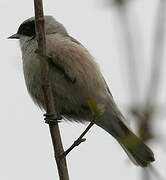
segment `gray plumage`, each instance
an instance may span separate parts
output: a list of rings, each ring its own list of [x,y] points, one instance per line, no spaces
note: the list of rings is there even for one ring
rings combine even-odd
[[[88,97],[94,100],[99,104],[105,104],[105,112],[96,122],[97,125],[104,129],[114,137],[120,144],[134,163],[143,167],[154,161],[154,157],[152,151],[126,126],[125,119],[118,109],[108,88],[98,66],[86,48],[68,34],[63,25],[58,22],[51,16],[45,16],[46,44],[47,49],[46,54],[50,57],[49,70],[51,86],[53,87],[53,93],[56,110],[67,119],[77,121],[91,121],[92,117],[91,112],[88,106]],[[17,36],[11,36],[11,38],[19,38],[22,53],[23,65],[25,80],[28,91],[35,103],[42,108],[45,109],[44,99],[41,87],[40,76],[40,57],[34,52],[38,48],[34,27],[34,18],[30,18],[21,24],[17,33]]]

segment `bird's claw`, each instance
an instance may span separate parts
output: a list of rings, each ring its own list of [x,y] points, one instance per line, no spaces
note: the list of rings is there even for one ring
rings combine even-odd
[[[61,122],[62,118],[60,115],[61,114],[47,114],[47,113],[43,115],[45,118],[44,117],[45,123],[50,124],[56,124],[60,122]]]

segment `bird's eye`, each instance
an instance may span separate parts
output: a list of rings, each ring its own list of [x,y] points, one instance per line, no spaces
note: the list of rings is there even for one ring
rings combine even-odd
[[[25,26],[23,31],[27,33],[30,31],[32,31],[32,28],[29,26]]]

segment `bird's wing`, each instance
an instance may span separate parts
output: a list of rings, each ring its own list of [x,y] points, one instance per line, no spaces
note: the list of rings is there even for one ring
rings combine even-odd
[[[69,34],[68,37],[69,37],[71,41],[75,43],[83,46],[81,43],[71,36]],[[112,97],[111,91],[110,90],[103,76],[102,77],[105,84],[105,86],[108,92],[111,96]]]
[[[64,74],[65,76],[70,82],[75,83],[80,87],[86,87],[89,89],[96,89],[97,92],[101,91],[99,92],[105,91],[106,88],[105,83],[102,76],[98,66],[95,62],[93,57],[90,54],[87,49],[76,40],[70,36],[64,37],[58,37],[58,35],[52,35],[47,37],[47,42],[49,45],[48,53],[47,55],[51,57],[52,61],[56,67],[56,68],[61,70]]]

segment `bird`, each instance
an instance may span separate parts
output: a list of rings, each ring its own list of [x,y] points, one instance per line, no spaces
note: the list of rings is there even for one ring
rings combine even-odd
[[[114,137],[124,150],[135,165],[142,167],[146,167],[155,160],[153,152],[140,138],[135,135],[126,123],[126,119],[122,114],[117,106],[100,70],[99,66],[95,61],[95,59],[83,45],[73,37],[69,35],[65,27],[52,16],[48,15],[44,17],[45,34],[46,42],[46,56],[49,57],[49,79],[52,89],[54,106],[57,112],[66,120],[80,122],[88,122],[92,121],[93,116],[88,104],[88,100],[89,98],[93,100],[98,104],[104,104],[105,109],[103,113],[95,122],[95,124],[103,129]],[[20,48],[22,53],[23,71],[27,89],[34,103],[42,109],[46,110],[46,105],[45,105],[40,76],[40,67],[41,59],[36,52],[38,48],[37,37],[35,27],[35,17],[31,17],[23,22],[19,27],[17,33],[9,37],[11,39],[19,39]]]

